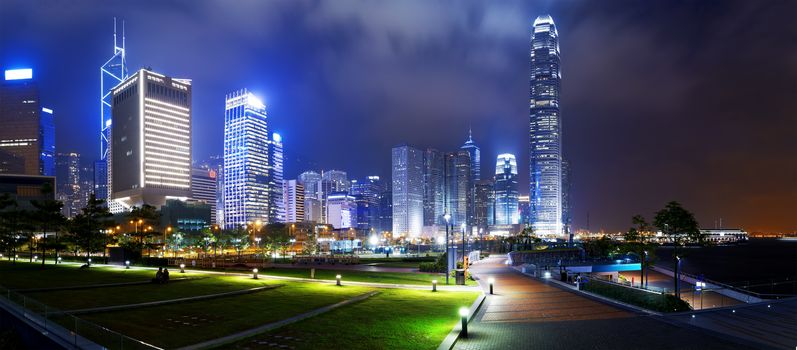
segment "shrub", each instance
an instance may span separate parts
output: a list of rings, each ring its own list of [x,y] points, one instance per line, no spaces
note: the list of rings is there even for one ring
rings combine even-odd
[[[615,285],[595,279],[592,279],[584,285],[584,290],[626,303],[652,310],[662,312],[674,312],[691,310],[690,304],[672,295],[651,293],[626,287]]]

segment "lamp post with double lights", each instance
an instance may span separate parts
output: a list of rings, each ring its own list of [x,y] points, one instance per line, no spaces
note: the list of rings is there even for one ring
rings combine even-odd
[[[450,269],[449,262],[452,257],[448,256],[449,233],[449,224],[451,217],[452,216],[448,213],[444,214],[444,215],[446,230],[445,244],[445,248],[444,253],[447,259],[446,264],[446,285],[450,284],[449,283],[449,281]]]

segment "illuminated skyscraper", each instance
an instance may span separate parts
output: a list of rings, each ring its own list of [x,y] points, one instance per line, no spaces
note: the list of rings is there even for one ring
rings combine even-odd
[[[161,207],[169,199],[188,199],[191,195],[191,160],[192,88],[190,80],[172,78],[142,68],[112,90],[112,112],[115,122],[111,124],[111,139],[109,157],[109,189],[112,200],[124,209],[145,204]],[[109,204],[111,211],[120,211]]]
[[[460,149],[468,151],[470,158],[470,173],[471,171],[470,182],[471,180],[473,185],[481,179],[480,172],[480,149],[475,143],[472,138],[472,130],[469,130],[468,140],[465,143]]]
[[[269,186],[270,190],[269,199],[269,223],[285,223],[285,209],[282,196],[283,192],[283,145],[281,135],[277,133],[273,133],[269,145]]]
[[[421,235],[423,224],[423,199],[424,195],[423,172],[423,151],[406,145],[402,145],[392,148],[392,230],[394,237],[403,236],[413,238]]]
[[[529,102],[530,112],[530,189],[531,223],[537,234],[553,236],[563,235],[562,215],[563,211],[562,200],[563,196],[562,185],[562,137],[560,107],[560,84],[561,80],[560,55],[557,30],[553,20],[549,15],[537,17],[533,24],[533,33],[531,39],[531,47],[530,98]]]
[[[495,205],[495,214],[494,224],[499,225],[505,225],[518,224],[520,214],[518,206],[518,196],[519,198],[517,175],[517,164],[515,156],[511,154],[500,154],[497,159],[495,174],[495,185],[494,189]]]
[[[0,142],[0,173],[55,176],[55,135],[53,113],[51,109],[42,106],[40,99],[38,86],[32,68],[5,70],[3,79],[0,83]]]
[[[307,221],[320,223],[322,218],[320,197],[319,196],[321,177],[319,173],[312,171],[306,171],[299,175],[297,180],[304,188],[304,205],[305,213],[304,220]]]
[[[350,194],[354,196],[357,207],[356,227],[361,230],[369,230],[378,227],[380,205],[379,197],[383,189],[379,176],[369,176],[359,180],[352,180]]]
[[[296,180],[285,180],[283,183],[283,206],[285,209],[285,222],[292,223],[300,222],[304,221],[304,203],[305,199],[304,186]]]
[[[224,203],[224,228],[240,227],[250,222],[268,222],[270,197],[269,136],[267,122],[266,106],[256,97],[244,88],[227,95],[225,106],[224,147],[224,187],[223,191]]]
[[[429,148],[424,152],[424,226],[444,225],[445,203],[445,161],[444,154],[435,149]]]
[[[345,192],[333,192],[326,195],[327,201],[327,212],[326,216],[328,219],[327,223],[331,225],[336,229],[343,229],[355,227],[356,211],[356,207],[355,198]]]
[[[327,198],[329,194],[338,192],[347,193],[349,192],[351,184],[349,180],[346,172],[338,170],[330,170],[321,172],[321,181],[319,182],[318,195],[321,206],[321,222],[325,223],[329,223],[326,214],[328,213],[327,206]]]
[[[205,203],[210,206],[210,224],[217,224],[217,204],[216,200],[217,186],[217,170],[210,168],[193,168],[192,171],[191,194],[191,198]]]
[[[63,203],[62,212],[63,215],[70,218],[76,215],[86,204],[84,200],[82,185],[80,161],[80,155],[76,153],[58,153],[56,156],[56,199]]]
[[[115,17],[114,20],[114,53],[100,68],[100,94],[101,114],[100,119],[101,123],[100,128],[100,158],[96,162],[94,167],[95,179],[94,190],[96,198],[105,200],[109,198],[108,183],[111,179],[107,159],[110,155],[110,149],[112,121],[112,89],[128,79],[128,71],[126,63],[126,56],[124,26],[124,22],[122,22],[122,38],[120,46],[117,40],[117,25]]]

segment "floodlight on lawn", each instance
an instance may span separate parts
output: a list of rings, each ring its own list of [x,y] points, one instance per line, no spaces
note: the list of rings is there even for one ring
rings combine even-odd
[[[186,264],[182,263],[178,266],[180,267],[180,271],[181,273],[185,273],[185,265]]]
[[[337,275],[336,276],[336,284],[337,286],[341,286],[341,275],[339,274]]]
[[[125,268],[128,269],[130,268],[130,262],[131,261],[127,260],[125,262]]]
[[[432,280],[432,291],[435,292],[436,292],[437,284],[437,280]]]
[[[253,279],[258,279],[258,270],[259,269],[255,268],[252,270],[253,274]]]

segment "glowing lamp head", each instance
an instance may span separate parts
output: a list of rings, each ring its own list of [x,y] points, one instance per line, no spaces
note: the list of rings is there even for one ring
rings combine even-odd
[[[180,266],[180,268],[185,268],[185,264],[183,263],[181,263]]]
[[[124,262],[126,263],[124,264],[129,266],[130,265],[130,261],[128,260],[127,260]]]
[[[251,271],[256,274],[257,272],[258,274],[258,269],[256,268],[255,268]]]
[[[459,310],[459,314],[461,317],[465,317],[467,316],[469,312],[468,308],[464,307],[461,307]]]
[[[495,282],[494,278],[488,278],[488,283],[490,284],[494,284]]]
[[[341,279],[341,275],[339,273],[337,276],[336,274],[336,279]]]
[[[432,284],[436,284],[435,285],[437,284],[437,280],[432,280]]]

